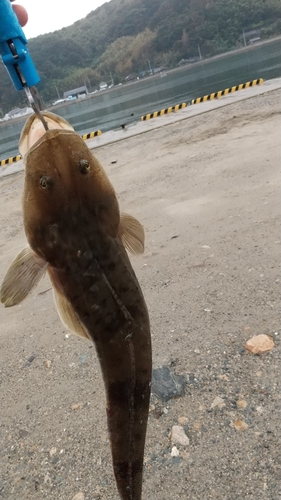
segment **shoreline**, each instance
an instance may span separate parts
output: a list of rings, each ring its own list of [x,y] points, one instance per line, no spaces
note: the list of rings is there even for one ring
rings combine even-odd
[[[187,120],[195,116],[210,112],[223,107],[228,106],[241,101],[251,99],[269,92],[273,92],[281,88],[281,77],[266,81],[261,85],[241,90],[216,99],[188,106],[185,108],[175,112],[146,121],[138,121],[124,129],[108,131],[104,133],[100,136],[86,141],[87,146],[92,150],[114,143],[122,141],[134,136],[144,134],[153,130],[171,125],[183,120]],[[0,167],[0,179],[9,175],[12,175],[23,170],[23,159],[17,162],[8,164]]]
[[[257,42],[252,45],[231,49],[229,51],[218,54],[195,62],[184,65],[180,67],[176,67],[169,69],[165,69],[165,73],[170,74],[190,69],[202,65],[206,63],[225,58],[233,54],[254,50],[258,46],[262,46],[268,44],[273,43],[279,40],[281,41],[281,35],[263,41]],[[122,83],[122,88],[127,88],[131,86],[136,85],[141,82],[146,81],[157,79],[159,78],[160,72],[155,74],[146,76],[137,80]],[[52,104],[45,109],[54,112],[62,108],[66,108],[71,105],[75,101],[69,101],[53,106]],[[17,118],[13,118],[4,122],[0,121],[0,127],[8,123],[10,124],[19,122],[24,121],[23,118],[25,117],[19,117]],[[96,94],[92,95],[87,95],[85,98],[76,100],[76,103],[83,102],[83,101],[97,98],[100,94],[100,91]],[[109,94],[115,92],[118,88],[118,84],[112,88],[101,91],[103,95]],[[237,82],[239,84],[245,82]]]

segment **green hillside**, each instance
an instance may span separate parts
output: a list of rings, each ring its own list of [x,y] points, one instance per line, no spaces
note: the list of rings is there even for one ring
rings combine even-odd
[[[129,73],[138,74],[149,69],[149,63],[153,67],[162,66],[175,67],[181,59],[191,59],[198,56],[199,49],[204,58],[244,45],[243,33],[255,33],[264,39],[281,33],[281,0],[112,0],[88,14],[85,19],[78,21],[71,26],[50,34],[42,35],[29,41],[29,49],[42,80],[40,91],[47,104],[58,98],[56,88],[60,92],[86,84],[93,91],[103,79],[109,83],[112,75],[115,83],[122,82]],[[4,113],[13,107],[23,105],[24,99],[22,94],[13,90],[8,76],[3,65],[0,65],[0,107]]]

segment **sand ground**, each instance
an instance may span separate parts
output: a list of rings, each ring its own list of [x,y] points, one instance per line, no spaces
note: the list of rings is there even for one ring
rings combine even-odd
[[[281,378],[279,305],[280,301],[280,171],[281,91],[278,90],[112,144],[95,149],[95,154],[104,166],[119,196],[121,209],[137,217],[146,226],[146,254],[132,259],[146,299],[151,317],[154,367],[169,365],[187,380],[185,395],[164,404],[154,398],[149,418],[145,457],[143,500],[246,500],[277,500],[280,496],[280,382]],[[26,301],[11,309],[1,308],[1,468],[0,497],[9,500],[71,500],[78,493],[76,500],[117,499],[106,426],[105,401],[102,379],[94,348],[91,344],[68,333],[61,324],[54,306],[49,282],[46,277]],[[24,172],[1,179],[1,244],[0,273],[1,279],[12,259],[25,243],[22,221],[21,202]],[[247,339],[262,332],[274,337],[275,349],[261,356],[253,356],[243,348]],[[180,420],[190,441],[189,446],[178,446],[179,457],[172,457],[169,432]],[[223,400],[220,406],[211,407],[217,396]],[[235,429],[239,420],[244,430]]]

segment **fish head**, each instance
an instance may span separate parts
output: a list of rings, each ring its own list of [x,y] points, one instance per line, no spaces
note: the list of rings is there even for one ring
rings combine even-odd
[[[50,113],[42,112],[44,117],[48,124],[49,128],[46,132],[40,120],[35,116],[28,120],[21,135],[19,149],[24,158],[25,168],[25,182],[23,198],[23,205],[24,225],[27,238],[32,249],[40,256],[50,261],[53,253],[57,252],[59,243],[65,236],[66,232],[79,233],[82,223],[90,229],[96,224],[101,229],[114,236],[118,233],[119,221],[119,208],[115,192],[99,162],[93,155],[83,140],[66,121]]]

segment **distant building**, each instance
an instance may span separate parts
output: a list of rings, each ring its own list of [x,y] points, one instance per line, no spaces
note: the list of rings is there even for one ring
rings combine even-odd
[[[261,30],[259,29],[252,29],[254,30],[247,31],[247,33],[244,29],[243,32],[239,37],[240,42],[241,41],[243,40],[245,45],[254,43],[260,40],[261,38]]]
[[[252,44],[257,42],[261,40],[261,37],[257,37],[250,39],[248,42],[248,44]]]
[[[77,97],[77,98],[81,97],[81,96],[86,94],[86,96],[89,92],[86,86],[82,86],[82,87],[77,88],[67,91],[63,93],[63,98],[66,99],[70,96]]]
[[[105,90],[108,86],[109,85],[105,82],[102,82],[99,84],[100,90]]]

